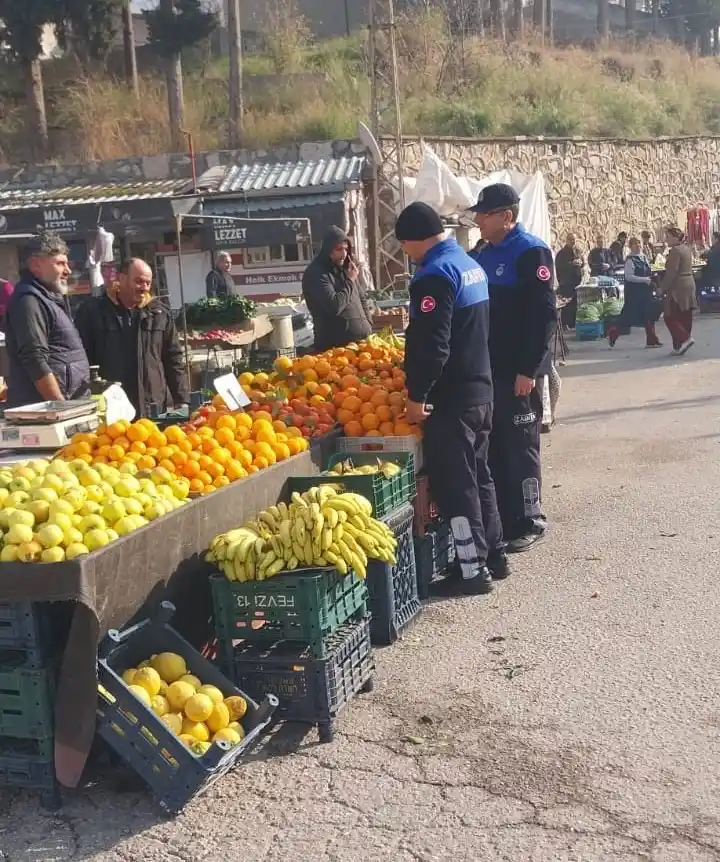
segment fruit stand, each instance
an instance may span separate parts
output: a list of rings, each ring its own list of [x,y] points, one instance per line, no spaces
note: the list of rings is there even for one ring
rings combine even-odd
[[[317,724],[322,742],[331,740],[334,719],[355,694],[372,689],[372,644],[392,644],[419,612],[418,582],[429,579],[416,567],[416,544],[437,521],[424,495],[425,515],[414,506],[420,450],[418,437],[402,418],[405,400],[401,341],[371,336],[366,343],[298,359],[279,357],[272,372],[244,373],[239,381],[252,401],[245,411],[229,411],[219,398],[199,409],[185,424],[160,430],[151,422],[120,423],[75,437],[52,464],[29,463],[0,474],[0,529],[4,533],[0,567],[0,674],[10,645],[18,658],[11,679],[23,681],[30,668],[45,682],[54,661],[62,658],[54,699],[54,769],[61,784],[77,785],[96,730],[151,787],[161,805],[171,813],[241,759],[244,736],[259,735],[276,707],[279,718]],[[173,674],[154,664],[155,653],[169,649],[186,663],[200,696],[204,676],[224,701],[244,698],[250,723],[228,725],[225,711],[188,692],[182,705],[171,691]],[[42,654],[33,627],[43,603],[64,603],[73,611],[63,656]],[[25,786],[47,789],[50,717],[38,731],[38,762],[25,761]],[[218,675],[203,664],[197,650],[216,639]],[[175,605],[172,624],[188,642],[167,633],[167,609],[156,615],[165,600]],[[0,707],[0,784],[5,783],[2,714]],[[171,751],[169,766],[156,760],[159,749]],[[43,766],[41,783],[34,767]]]

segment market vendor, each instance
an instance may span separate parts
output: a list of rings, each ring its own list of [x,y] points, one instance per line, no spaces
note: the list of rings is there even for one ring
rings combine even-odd
[[[161,301],[152,295],[152,269],[141,259],[129,259],[122,267],[117,282],[99,297],[88,299],[78,310],[76,323],[91,365],[99,366],[101,379],[120,384],[140,417],[151,416],[153,404],[160,415],[189,404],[189,388],[182,353],[171,312]]]
[[[629,241],[630,253],[625,262],[624,273],[624,300],[622,310],[614,325],[609,328],[608,333],[609,345],[613,347],[623,330],[636,326],[643,326],[646,332],[646,348],[658,348],[662,346],[655,329],[655,324],[661,314],[661,305],[654,295],[651,264],[643,252],[641,240],[633,236]]]
[[[23,251],[24,266],[7,306],[5,323],[8,370],[8,390],[6,408],[22,406],[48,400],[63,400],[85,397],[89,392],[90,371],[87,357],[67,305],[67,280],[71,272],[68,260],[68,249],[62,238],[50,233],[44,233],[31,239]]]
[[[558,285],[558,295],[568,301],[561,311],[561,321],[564,326],[571,329],[575,327],[577,304],[576,288],[582,283],[584,263],[584,259],[581,251],[577,246],[575,234],[567,233],[565,246],[556,254],[555,262]]]
[[[440,216],[429,206],[417,201],[406,208],[397,219],[395,233],[408,257],[418,265],[410,285],[410,322],[406,332],[405,366],[408,390],[407,421],[423,425],[423,448],[431,492],[444,518],[449,522],[456,547],[463,592],[477,594],[491,591],[493,579],[509,575],[493,480],[488,467],[487,457],[492,420],[492,383],[488,348],[489,312],[487,276],[453,238],[445,238]]]
[[[315,340],[315,352],[319,353],[334,347],[341,347],[353,342],[358,342],[368,337],[372,331],[372,319],[365,293],[358,280],[359,270],[352,256],[348,235],[340,228],[333,225],[326,233],[318,254],[306,269],[302,281],[302,293],[313,321]]]
[[[547,525],[541,507],[540,435],[544,400],[539,390],[544,377],[550,373],[552,361],[550,346],[554,338],[557,323],[555,294],[553,288],[553,255],[545,242],[527,231],[518,221],[520,197],[510,185],[499,183],[483,188],[472,211],[488,245],[474,257],[488,275],[490,306],[490,352],[494,389],[494,413],[489,455],[490,467],[495,482],[499,509],[508,550],[515,552],[529,550],[545,533]]]
[[[232,260],[231,256],[228,252],[222,251],[217,255],[215,266],[208,274],[206,278],[206,294],[207,298],[216,298],[224,296],[231,296],[234,292],[235,284],[230,272],[232,265]]]

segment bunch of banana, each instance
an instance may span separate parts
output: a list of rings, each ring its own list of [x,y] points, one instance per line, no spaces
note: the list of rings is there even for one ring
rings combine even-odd
[[[351,458],[338,463],[328,470],[329,475],[347,476],[352,475],[372,475],[380,473],[388,480],[401,472],[400,466],[390,461],[382,461],[378,458],[375,464],[371,464],[355,466]]]
[[[364,579],[369,558],[395,564],[396,539],[387,526],[371,517],[372,507],[367,499],[355,493],[339,493],[329,484],[310,489],[302,495],[295,492],[289,505],[284,503],[269,507],[242,527],[217,536],[211,544],[206,560],[217,563],[229,580],[244,582],[269,578],[281,572],[300,568],[333,566],[344,576],[352,570]]]
[[[379,333],[372,333],[366,340],[369,345],[375,347],[391,347],[405,351],[405,339],[395,334],[391,326],[383,328]]]

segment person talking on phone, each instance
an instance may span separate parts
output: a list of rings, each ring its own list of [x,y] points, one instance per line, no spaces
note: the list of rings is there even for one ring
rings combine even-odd
[[[326,232],[319,252],[306,269],[302,282],[302,294],[313,321],[315,342],[314,349],[317,354],[334,347],[341,347],[353,342],[358,342],[368,337],[372,331],[372,320],[365,293],[358,280],[359,271],[352,255],[349,239],[345,231],[335,225]]]
[[[471,209],[487,245],[479,252],[471,255],[484,269],[489,279],[490,333],[489,345],[494,389],[494,411],[489,453],[490,468],[496,484],[498,503],[509,552],[527,551],[545,534],[547,526],[541,507],[540,435],[543,411],[542,379],[551,373],[552,358],[551,347],[557,324],[553,255],[545,242],[527,231],[518,221],[520,198],[510,184],[491,184],[480,191],[477,202]]]
[[[440,216],[430,206],[416,201],[398,216],[394,233],[406,254],[417,266],[410,285],[410,321],[406,333],[405,368],[408,388],[407,421],[423,427],[423,450],[431,493],[442,515],[450,525],[457,553],[456,584],[467,594],[487,593],[493,588],[493,581],[509,575],[494,487],[487,460],[493,410],[493,392],[488,344],[489,330],[488,280],[482,268],[450,237],[446,238]]]

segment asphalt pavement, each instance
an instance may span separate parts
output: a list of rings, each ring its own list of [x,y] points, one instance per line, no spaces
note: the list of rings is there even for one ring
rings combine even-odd
[[[620,340],[612,352],[604,343],[572,343],[555,428],[545,439],[545,501],[553,532],[544,544],[515,562],[515,573],[490,596],[435,601],[396,646],[378,651],[376,692],[358,697],[338,721],[335,742],[318,746],[316,733],[282,733],[248,763],[219,782],[175,820],[164,819],[147,794],[98,788],[67,794],[60,814],[46,814],[31,794],[0,791],[0,861],[5,862],[343,862],[432,862],[436,860],[512,862],[703,862],[720,858],[720,697],[720,319],[699,318],[694,349],[683,359],[644,349],[641,332]]]

